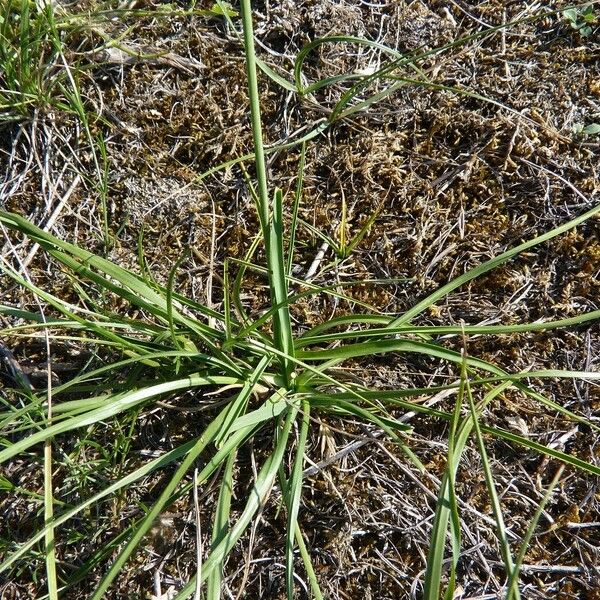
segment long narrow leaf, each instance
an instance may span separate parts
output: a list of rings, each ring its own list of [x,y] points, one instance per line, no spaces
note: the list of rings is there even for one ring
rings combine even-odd
[[[236,453],[232,453],[227,460],[222,477],[213,526],[211,550],[215,548],[228,536],[231,501],[233,490],[233,469]],[[220,600],[221,596],[221,583],[223,570],[226,556],[222,555],[222,560],[218,562],[213,570],[207,577],[207,585],[206,600]]]
[[[223,410],[218,417],[208,426],[204,434],[187,454],[181,464],[162,491],[158,499],[136,528],[126,545],[120,552],[108,571],[89,600],[100,600],[107,591],[111,584],[121,571],[129,558],[137,549],[140,543],[152,526],[155,520],[168,504],[174,492],[191,468],[194,462],[214,440],[219,431],[225,412]],[[207,479],[239,446],[247,436],[256,431],[256,427],[250,427],[237,432],[229,438],[209,461],[199,474],[196,483],[204,483]],[[209,574],[202,569],[203,577]]]
[[[223,562],[225,556],[227,556],[235,544],[245,531],[259,508],[264,505],[272,488],[282,461],[289,436],[291,426],[297,413],[297,407],[288,411],[284,425],[279,435],[275,449],[265,462],[258,475],[255,483],[249,494],[245,508],[238,520],[230,530],[225,538],[212,550],[210,555],[202,565],[202,579],[205,580],[214,569]],[[193,593],[196,583],[196,575],[180,591],[174,600],[183,600],[187,598]]]
[[[14,443],[0,452],[0,464],[38,443],[43,442],[57,435],[103,421],[132,408],[153,398],[179,390],[214,384],[214,378],[199,376],[190,376],[185,378],[119,394],[109,399],[104,406],[96,408],[76,417],[55,424]]]
[[[270,240],[267,246],[269,270],[271,290],[272,304],[279,307],[275,315],[274,331],[275,343],[286,355],[293,357],[295,352],[291,326],[291,322],[288,303],[287,275],[284,257],[283,237],[283,198],[281,190],[277,189],[275,193],[272,219],[269,231]],[[287,358],[283,358],[283,368],[285,380],[289,384],[293,366]]]
[[[452,291],[481,275],[503,264],[515,256],[529,249],[576,227],[580,224],[600,213],[600,203],[579,216],[543,234],[514,247],[470,270],[440,288],[415,305],[401,316],[391,322],[389,327],[396,327],[407,323],[442,298],[446,296]]]
[[[424,590],[424,600],[439,600],[446,535],[452,511],[451,496],[451,478],[455,479],[460,459],[473,426],[473,418],[466,418],[459,426],[454,439],[453,454],[453,463],[449,464],[442,478],[434,519],[425,575]],[[506,382],[492,389],[483,399],[480,409],[504,391],[511,383]],[[449,421],[456,419],[454,415],[444,413]]]
[[[293,600],[294,594],[294,542],[296,530],[298,526],[298,514],[300,503],[302,487],[302,479],[304,456],[308,434],[310,419],[310,404],[306,401],[302,401],[302,419],[296,453],[291,475],[288,483],[285,498],[287,506],[287,526],[286,530],[285,567],[286,588],[287,592],[288,600]]]

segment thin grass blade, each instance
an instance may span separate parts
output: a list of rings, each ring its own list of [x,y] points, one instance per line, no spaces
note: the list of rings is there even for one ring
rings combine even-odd
[[[302,481],[304,457],[310,421],[310,404],[305,400],[301,404],[302,418],[295,458],[293,464],[291,476],[288,483],[285,498],[288,512],[287,519],[285,557],[286,555],[285,570],[286,588],[288,600],[293,600],[294,596],[294,542],[296,530],[298,527],[298,515],[302,490]]]

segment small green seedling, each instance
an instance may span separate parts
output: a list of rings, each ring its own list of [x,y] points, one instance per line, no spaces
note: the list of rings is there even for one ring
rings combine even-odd
[[[592,123],[585,126],[581,123],[577,123],[573,128],[574,135],[596,135],[600,134],[600,123]]]
[[[563,16],[572,28],[574,30],[583,37],[588,37],[592,32],[592,26],[598,22],[592,5],[585,5],[587,6],[576,8],[570,8],[563,11]]]
[[[302,219],[298,218],[298,222],[301,224],[313,234],[329,245],[333,250],[338,259],[343,260],[349,257],[366,235],[378,216],[381,208],[378,209],[371,214],[354,237],[350,240],[348,240],[346,231],[348,222],[345,200],[342,204],[342,213],[340,223],[337,229],[338,237],[338,241],[322,232],[312,225]]]

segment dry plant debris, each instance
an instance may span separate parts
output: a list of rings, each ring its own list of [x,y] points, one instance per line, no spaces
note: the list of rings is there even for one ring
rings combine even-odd
[[[331,269],[334,253],[327,248],[311,279],[322,285],[396,277],[394,285],[354,284],[345,293],[388,314],[401,313],[430,291],[477,264],[576,215],[598,201],[600,190],[600,137],[581,134],[581,126],[600,121],[600,47],[597,34],[584,38],[557,13],[429,57],[420,67],[436,85],[458,87],[494,99],[498,105],[448,91],[408,85],[381,102],[333,125],[307,148],[300,218],[331,238],[339,236],[342,202],[347,206],[347,236],[355,235],[376,209],[379,214],[354,252]],[[88,1],[88,10],[120,6],[147,12],[142,16],[121,15],[97,26],[120,46],[104,47],[98,30],[82,28],[68,39],[64,60],[79,66],[83,102],[91,114],[88,136],[76,116],[56,107],[35,109],[24,121],[2,125],[0,207],[21,213],[65,240],[102,252],[104,203],[110,237],[107,258],[136,269],[141,232],[146,268],[163,284],[176,260],[188,251],[176,278],[177,289],[221,309],[223,259],[243,256],[258,231],[258,218],[238,165],[197,181],[207,169],[253,151],[241,41],[221,18],[159,15],[161,9],[186,8],[188,3]],[[299,517],[324,594],[333,600],[418,598],[439,480],[446,464],[447,426],[415,415],[412,446],[428,469],[418,477],[395,447],[373,430],[349,421],[344,429],[323,419],[311,435],[307,453],[318,465],[309,465]],[[259,56],[279,74],[291,74],[294,58],[305,44],[320,36],[344,34],[369,38],[402,52],[431,48],[532,13],[540,4],[469,1],[268,0],[254,3]],[[517,323],[564,318],[600,308],[600,230],[598,217],[472,282],[420,317],[419,324]],[[522,599],[600,599],[600,492],[597,479],[569,469],[546,508],[524,563]],[[56,481],[62,501],[73,505],[122,469],[127,470],[202,430],[190,411],[210,402],[186,394],[93,432],[93,439],[68,438],[60,452]],[[168,598],[196,570],[195,515],[192,498],[184,497],[163,515],[109,597],[116,599]],[[457,480],[465,548],[459,566],[460,598],[496,598],[504,579],[478,453],[468,448]],[[598,322],[565,331],[468,338],[468,352],[512,371],[554,368],[598,371],[600,350]],[[61,570],[81,579],[63,597],[75,600],[87,598],[102,574],[97,567],[81,570],[121,528],[123,519],[136,517],[161,491],[162,479],[153,475],[104,506],[104,511],[69,522],[57,552]],[[227,563],[224,598],[285,598],[282,556],[285,523],[277,491]],[[488,449],[509,532],[517,539],[523,534],[557,466],[554,462],[490,437]],[[599,464],[598,436],[515,393],[488,406],[484,420]],[[345,89],[335,84],[315,93],[316,105],[260,77],[266,143],[283,141],[327,115]],[[40,519],[40,503],[19,489],[43,493],[38,454],[10,463],[1,474],[15,487],[0,496],[0,542],[25,540]],[[457,376],[455,368],[401,355],[345,364],[344,375],[380,387],[423,386]],[[310,54],[305,74],[313,80],[342,73],[370,73],[386,60],[380,51],[351,44],[327,44]],[[13,261],[12,243],[36,284],[68,298],[71,279],[41,252],[20,240],[4,240],[4,255]],[[600,397],[597,384],[547,380],[542,392],[597,423]],[[37,554],[0,581],[0,598],[10,600],[44,596],[43,556]],[[291,311],[300,331],[354,309],[349,302],[318,296],[301,299]],[[238,456],[233,514],[243,509],[243,494],[270,440],[258,437]],[[44,368],[41,341],[16,336],[2,341],[0,357],[32,370]],[[269,174],[292,199],[298,163],[297,148],[268,155]],[[299,229],[293,274],[305,279],[324,243],[310,228]],[[60,365],[85,365],[108,357],[67,342],[53,344],[56,377],[63,378]],[[247,311],[257,314],[268,304],[264,278],[249,273],[242,292]],[[33,300],[3,277],[1,303],[35,311]],[[200,521],[208,532],[216,500],[214,487],[202,489]],[[422,398],[451,411],[451,398]],[[90,142],[104,139],[105,158]],[[544,4],[550,11],[567,5],[554,1]],[[56,4],[72,11],[75,4],[58,0]],[[3,327],[21,321],[2,317]]]

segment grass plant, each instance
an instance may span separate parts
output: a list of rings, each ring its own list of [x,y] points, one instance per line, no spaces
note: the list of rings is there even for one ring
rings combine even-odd
[[[541,504],[515,560],[513,556],[485,440],[499,438],[598,477],[600,470],[594,463],[484,422],[486,406],[512,389],[564,418],[586,425],[596,434],[600,428],[592,421],[539,392],[534,384],[545,379],[599,380],[599,373],[552,369],[509,373],[493,363],[467,354],[467,335],[499,336],[577,326],[599,318],[600,310],[556,321],[486,326],[420,326],[413,321],[461,286],[599,215],[600,206],[595,206],[575,218],[513,248],[453,279],[399,316],[360,311],[361,305],[337,286],[311,285],[293,279],[292,266],[298,228],[304,227],[327,242],[341,261],[354,252],[379,213],[375,210],[352,239],[347,240],[345,209],[337,241],[309,225],[298,216],[305,164],[305,144],[335,121],[367,109],[405,84],[433,85],[418,66],[431,51],[398,57],[372,77],[350,74],[305,86],[301,65],[319,43],[362,42],[350,37],[320,39],[305,47],[295,63],[293,90],[307,96],[332,83],[351,83],[326,121],[278,151],[301,145],[296,191],[291,210],[291,227],[286,231],[284,193],[268,181],[263,138],[258,73],[266,68],[255,56],[251,0],[242,0],[241,11],[254,149],[238,162],[254,159],[255,183],[249,182],[261,230],[232,282],[226,261],[221,311],[177,293],[177,262],[164,287],[151,278],[141,259],[141,275],[40,229],[21,216],[1,210],[0,224],[39,245],[53,260],[54,268],[70,275],[79,294],[78,301],[62,299],[40,287],[2,257],[0,267],[4,275],[46,304],[53,318],[11,306],[0,305],[0,314],[31,322],[2,330],[2,336],[33,336],[46,329],[56,344],[66,340],[83,345],[108,362],[85,371],[63,384],[33,393],[16,386],[17,402],[4,401],[0,414],[2,433],[0,462],[32,458],[37,444],[53,442],[58,449],[70,434],[89,444],[109,423],[122,433],[113,456],[112,480],[100,483],[100,490],[75,504],[61,502],[48,477],[45,486],[47,518],[25,542],[13,545],[0,564],[0,574],[28,561],[44,539],[62,545],[62,526],[74,518],[91,519],[92,510],[104,514],[130,487],[161,470],[165,476],[159,495],[150,506],[140,504],[137,516],[123,524],[110,543],[73,574],[59,568],[56,587],[48,580],[48,597],[55,598],[94,571],[103,573],[90,599],[106,598],[165,510],[215,478],[220,484],[206,557],[175,598],[191,598],[204,585],[208,600],[221,598],[222,578],[230,554],[274,494],[286,512],[285,579],[288,599],[294,599],[296,570],[300,561],[314,599],[324,598],[299,518],[307,442],[316,415],[345,422],[352,419],[382,430],[418,474],[426,469],[411,446],[411,427],[398,415],[409,411],[449,424],[448,460],[438,496],[423,591],[426,600],[453,597],[461,545],[461,521],[455,486],[463,452],[473,437],[478,450],[494,517],[509,597],[519,598],[518,571],[545,500]],[[127,458],[139,412],[184,392],[189,397],[205,400],[205,410],[193,423],[201,433],[175,440],[173,449],[127,471]],[[454,382],[429,388],[379,389],[340,377],[338,367],[372,356],[414,354],[455,366],[458,374]],[[303,331],[295,329],[289,308],[300,296],[317,295],[346,299],[356,311]],[[235,469],[239,451],[260,435],[271,441],[249,489],[239,489]],[[249,271],[267,278],[270,306],[261,316],[247,311],[241,292],[243,276]],[[425,406],[419,398],[439,391],[452,391],[456,399],[452,413]],[[39,97],[40,82],[22,91],[18,104],[9,91],[0,101],[15,114],[28,107],[30,97]],[[2,56],[12,68],[13,89],[26,75],[33,47],[27,42],[18,63]],[[110,296],[128,308],[119,314],[103,310],[101,298]],[[24,22],[29,4],[21,4],[20,37],[29,41],[31,33]],[[444,592],[444,567],[449,534],[451,545],[450,575]],[[231,509],[234,489],[246,499],[237,515]],[[449,348],[445,340],[465,338],[463,353]],[[406,67],[424,80],[398,76],[397,68]],[[382,86],[370,96],[361,96],[371,83]],[[262,244],[265,263],[260,265],[254,256]],[[292,294],[291,285],[304,284],[303,292]],[[70,97],[86,113],[80,95]],[[48,556],[53,550],[47,545],[40,551]],[[8,18],[1,27],[17,26]],[[72,450],[63,449],[61,462]]]

